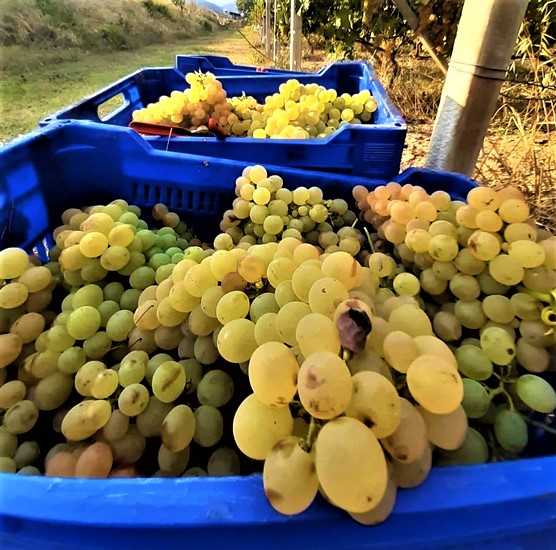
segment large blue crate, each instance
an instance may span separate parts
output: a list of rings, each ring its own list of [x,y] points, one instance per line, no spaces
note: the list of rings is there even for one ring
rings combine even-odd
[[[32,477],[0,473],[0,548],[15,550],[92,550],[212,548],[271,549],[355,549],[396,550],[400,548],[462,550],[487,548],[491,550],[548,550],[554,547],[556,527],[556,456],[476,466],[435,468],[424,485],[412,490],[400,490],[395,510],[387,522],[375,527],[362,527],[319,497],[306,513],[292,517],[281,516],[268,505],[260,477],[84,480]],[[59,122],[0,148],[0,211],[3,242],[0,246],[19,245],[45,253],[48,231],[59,223],[59,214],[67,207],[98,203],[120,197],[146,208],[161,200],[193,222],[196,230],[208,239],[218,231],[218,222],[233,195],[234,181],[247,163],[155,151],[131,130]],[[372,188],[383,181],[269,166],[269,172],[280,174],[290,188],[299,185],[320,185],[327,196],[349,198],[352,185],[362,184]],[[465,177],[413,168],[396,179],[422,185],[430,190],[443,189],[460,199],[476,184]]]
[[[223,141],[214,138],[198,137],[160,137],[148,136],[144,139],[154,148],[182,153],[199,154],[228,159],[249,161],[255,159],[268,163],[312,170],[322,170],[382,179],[392,178],[398,173],[407,130],[406,123],[386,93],[370,64],[361,62],[333,63],[317,73],[309,74],[296,73],[294,77],[304,84],[314,82],[342,93],[355,93],[368,88],[378,103],[371,124],[345,125],[325,139],[296,140],[260,139],[241,137],[230,137]],[[146,68],[135,72],[85,99],[42,120],[40,126],[62,120],[86,120],[112,126],[126,126],[132,121],[132,112],[158,100],[160,96],[186,88],[183,73],[177,68]],[[251,72],[238,76],[225,75],[219,77],[229,96],[239,96],[244,92],[255,97],[262,102],[266,96],[278,91],[279,85],[292,77],[292,73],[276,74]],[[118,95],[124,102],[106,116],[100,116],[98,109]]]
[[[200,70],[204,72],[211,72],[217,76],[251,74],[260,72],[270,74],[289,74],[293,75],[300,74],[310,74],[307,73],[271,67],[261,67],[235,64],[228,58],[224,56],[210,55],[176,55],[175,67],[184,75],[190,72]]]

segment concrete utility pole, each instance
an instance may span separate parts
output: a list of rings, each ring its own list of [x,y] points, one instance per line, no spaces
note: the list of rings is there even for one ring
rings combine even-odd
[[[272,38],[273,32],[272,34],[271,17],[271,0],[265,0],[265,33],[266,37],[265,44],[265,53],[269,60],[272,53]]]
[[[297,15],[296,0],[291,0],[290,29],[290,70],[301,70],[301,50],[302,24],[301,17]]]
[[[529,0],[466,0],[462,13],[447,76],[445,81],[432,137],[427,163],[427,167],[472,175],[491,118],[495,111],[497,100],[525,12]]]

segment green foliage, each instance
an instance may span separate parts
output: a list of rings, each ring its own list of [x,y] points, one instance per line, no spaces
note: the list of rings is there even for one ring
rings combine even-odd
[[[183,16],[184,7],[185,9],[186,0],[172,0],[173,5],[180,9],[180,12]]]
[[[149,16],[153,17],[157,17],[173,21],[174,19],[167,5],[157,3],[153,0],[143,0],[142,4],[148,12]]]
[[[130,48],[130,44],[128,40],[128,35],[121,26],[113,24],[106,24],[100,29],[100,33],[103,40],[110,49],[121,50],[126,50]]]

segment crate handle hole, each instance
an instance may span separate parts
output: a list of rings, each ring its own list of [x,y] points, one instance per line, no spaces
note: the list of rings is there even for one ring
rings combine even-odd
[[[128,104],[122,92],[116,95],[100,104],[97,109],[97,114],[100,120],[103,121],[108,120],[112,116],[118,111],[124,108]]]

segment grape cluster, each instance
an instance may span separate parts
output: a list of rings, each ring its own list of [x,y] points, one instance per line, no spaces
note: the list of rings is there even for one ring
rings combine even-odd
[[[541,428],[556,408],[556,391],[541,375],[553,366],[556,318],[556,237],[534,225],[521,195],[514,190],[473,189],[465,202],[452,200],[447,193],[392,182],[370,191],[360,186],[353,188],[360,219],[343,199],[326,199],[319,187],[287,189],[281,178],[254,164],[236,178],[236,198],[224,214],[213,243],[201,243],[178,215],[158,203],[146,221],[140,209],[120,199],[106,205],[65,211],[46,265],[17,247],[0,250],[0,472],[65,477],[207,476],[262,472],[264,490],[271,505],[282,514],[301,514],[319,494],[366,526],[385,521],[395,505],[398,488],[412,488],[424,482],[434,464],[464,464],[519,457],[528,444],[530,422]],[[282,90],[293,101],[306,102],[293,86]],[[247,121],[250,99],[232,115]]]
[[[227,98],[221,83],[212,73],[187,73],[185,78],[190,87],[184,91],[175,91],[142,109],[135,110],[132,115],[133,121],[176,125],[191,129],[205,128],[210,118],[216,120],[225,131],[233,136],[247,136],[257,138],[297,139],[326,138],[344,124],[369,123],[378,106],[368,89],[352,94],[344,93],[340,95],[333,89],[327,89],[315,83],[303,85],[296,79],[291,79],[280,85],[278,91],[266,98],[264,104],[259,104],[255,98],[244,94],[238,97]]]
[[[215,120],[223,127],[233,124],[230,118],[232,106],[226,100],[226,93],[221,84],[212,73],[195,72],[187,74],[185,78],[190,87],[182,92],[175,90],[168,96],[161,96],[158,102],[149,104],[144,108],[136,110],[132,113],[132,120],[140,122],[176,125],[192,129],[198,129],[206,126],[211,118]]]
[[[232,209],[225,212],[219,228],[226,234],[217,237],[214,244],[216,248],[229,248],[235,245],[247,248],[254,244],[276,242],[283,238],[292,237],[318,246],[328,253],[340,250],[346,251],[355,256],[359,253],[366,238],[360,231],[351,227],[357,220],[355,213],[349,209],[346,201],[342,199],[327,200],[319,187],[301,187],[291,190],[286,188],[281,177],[276,175],[269,175],[262,165],[255,165],[246,168],[236,182],[235,192],[237,197],[232,204]]]
[[[502,456],[523,451],[528,442],[528,427],[523,412],[529,410],[545,414],[553,410],[556,403],[550,385],[542,378],[526,373],[540,373],[548,369],[556,341],[554,313],[556,278],[556,238],[529,219],[529,209],[520,192],[511,187],[498,191],[479,186],[468,193],[467,202],[452,201],[447,193],[440,190],[429,195],[423,188],[391,182],[370,192],[361,186],[352,190],[363,218],[378,231],[374,243],[386,250],[373,252],[367,256],[368,268],[384,282],[377,309],[385,315],[401,297],[416,297],[429,314],[435,334],[454,349],[459,370],[464,376],[463,409],[482,428],[473,435],[477,457],[488,458],[488,447],[481,434],[492,434]]]

